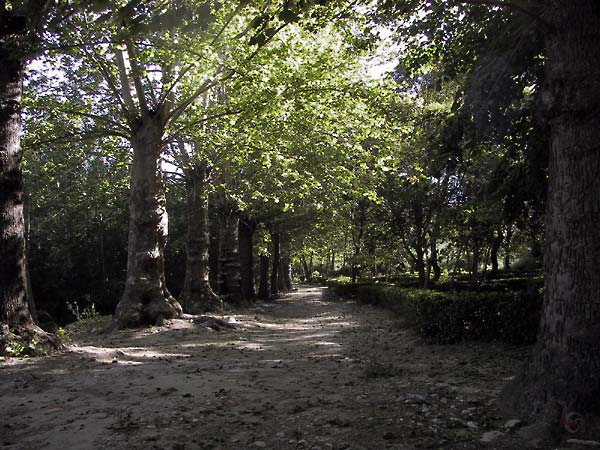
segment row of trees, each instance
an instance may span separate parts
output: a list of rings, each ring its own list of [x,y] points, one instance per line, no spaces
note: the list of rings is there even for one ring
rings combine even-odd
[[[593,322],[598,277],[591,269],[600,252],[595,236],[598,210],[597,93],[594,39],[600,14],[593,1],[509,3],[499,2],[383,1],[375,7],[313,1],[215,3],[189,0],[180,2],[99,1],[95,2],[1,2],[0,107],[0,309],[3,325],[14,333],[44,335],[32,321],[32,289],[48,305],[61,293],[115,307],[115,292],[123,290],[114,318],[116,328],[158,322],[188,312],[197,313],[260,295],[264,298],[289,284],[289,264],[293,252],[306,279],[313,275],[315,259],[323,261],[323,270],[343,269],[352,277],[414,269],[422,287],[437,279],[443,269],[466,268],[475,280],[489,263],[492,274],[522,246],[539,255],[543,228],[546,300],[540,342],[535,359],[505,394],[506,403],[532,416],[557,420],[569,407],[592,412],[598,395],[598,328]],[[390,23],[403,54],[395,73],[384,82],[368,81],[360,55],[376,48],[376,23]],[[46,49],[25,86],[25,165],[19,143],[22,81],[26,60]],[[27,175],[28,212],[24,217],[21,171]],[[27,287],[27,253],[34,287]]]

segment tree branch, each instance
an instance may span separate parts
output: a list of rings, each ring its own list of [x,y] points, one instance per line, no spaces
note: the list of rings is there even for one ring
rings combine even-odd
[[[542,19],[539,15],[528,9],[518,4],[512,2],[500,0],[457,0],[459,3],[481,5],[494,6],[502,8],[508,8],[513,9],[533,19],[537,22],[541,24],[546,30],[552,30],[553,28],[551,24]]]

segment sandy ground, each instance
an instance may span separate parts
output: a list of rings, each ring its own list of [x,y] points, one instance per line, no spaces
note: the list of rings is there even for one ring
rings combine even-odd
[[[489,430],[501,430],[507,418],[500,418],[493,405],[497,393],[527,355],[528,350],[491,343],[433,346],[424,344],[387,311],[331,298],[319,288],[303,288],[279,300],[223,317],[236,323],[236,329],[213,330],[189,320],[176,320],[165,326],[103,335],[89,329],[73,335],[68,351],[56,356],[33,359],[6,359],[0,363],[0,448],[14,450],[170,449],[177,450],[221,449],[349,449],[356,450],[433,448],[437,449],[524,448],[512,442],[511,431],[491,444],[480,443],[481,436]]]

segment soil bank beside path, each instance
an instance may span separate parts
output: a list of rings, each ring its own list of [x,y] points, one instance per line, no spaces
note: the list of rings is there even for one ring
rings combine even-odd
[[[236,329],[214,330],[188,320],[174,320],[166,326],[107,334],[92,332],[75,333],[66,353],[32,360],[11,358],[0,361],[0,448],[8,450],[131,450],[269,449],[360,450],[433,448],[438,449],[509,449],[509,440],[487,444],[479,443],[484,432],[501,429],[507,418],[499,417],[494,406],[495,397],[529,351],[496,343],[427,346],[387,311],[323,295],[324,289],[303,287],[279,300],[229,314],[224,319],[236,322]]]

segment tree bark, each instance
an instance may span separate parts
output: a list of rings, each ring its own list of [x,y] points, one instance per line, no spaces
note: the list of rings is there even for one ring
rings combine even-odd
[[[34,323],[29,304],[31,300],[27,284],[27,273],[25,231],[23,205],[22,152],[20,145],[23,62],[5,49],[0,49],[0,269],[0,355],[10,353],[9,347],[13,339],[18,340],[25,349],[29,349],[29,343],[35,343],[42,350],[57,349],[59,345],[57,341],[43,331]],[[11,338],[9,332],[16,337]]]
[[[547,424],[557,431],[575,410],[584,416],[600,412],[600,300],[600,272],[596,269],[600,256],[600,240],[597,235],[600,225],[600,71],[600,7],[596,0],[576,0],[568,2],[555,0],[544,3],[544,17],[553,27],[546,34],[546,66],[551,134],[545,244],[545,298],[538,342],[534,355],[523,371],[501,394],[502,405],[507,409]]]
[[[151,324],[160,324],[163,320],[178,317],[182,312],[181,306],[171,295],[166,287],[164,271],[164,251],[168,230],[168,223],[162,171],[162,159],[163,151],[162,138],[165,128],[165,121],[160,113],[146,112],[132,127],[132,137],[133,155],[129,207],[128,261],[125,291],[116,309],[113,326],[119,328]]]
[[[243,299],[251,301],[256,297],[256,293],[254,283],[254,254],[253,237],[257,225],[247,215],[243,215],[239,221],[239,249],[241,269],[241,294]]]
[[[278,292],[279,268],[280,264],[280,236],[278,232],[273,231],[269,231],[271,238],[273,251],[272,256],[272,263],[270,283],[270,291],[271,295],[276,295]]]
[[[309,269],[308,264],[304,255],[301,255],[301,263],[303,271],[304,272],[305,282],[310,283],[311,279],[311,274]]]
[[[219,293],[224,300],[230,304],[238,305],[242,303],[241,285],[240,262],[238,233],[239,229],[239,219],[232,205],[226,204],[222,209],[222,232],[220,240],[219,265],[218,283],[219,285]]]
[[[501,247],[504,237],[502,233],[502,229],[500,227],[497,231],[497,235],[493,239],[490,251],[491,268],[490,277],[493,278],[497,275],[499,267],[498,256],[499,251]]]
[[[208,261],[209,265],[209,283],[214,292],[218,292],[219,288],[219,266],[220,246],[222,227],[221,228],[222,222],[217,206],[210,206],[218,204],[217,197],[215,194],[209,196],[209,236],[210,240]]]
[[[513,233],[512,227],[512,223],[507,225],[505,238],[504,241],[504,270],[506,271],[510,270],[510,255],[512,235]]]
[[[479,270],[480,258],[480,252],[479,237],[473,237],[472,255],[473,255],[471,262],[471,276],[473,281],[476,282],[478,281]]]
[[[266,300],[270,297],[269,286],[269,257],[266,255],[259,255],[259,286],[258,297],[261,299]]]
[[[281,244],[280,269],[281,290],[285,292],[289,292],[293,290],[293,287],[291,271],[291,246],[289,238],[285,238]]]
[[[187,218],[186,267],[184,283],[181,298],[184,310],[190,314],[200,314],[210,311],[217,311],[223,308],[222,300],[213,292],[209,282],[209,269],[208,254],[210,242],[209,233],[208,202],[209,169],[206,162],[202,161],[189,168],[185,171],[187,191]]]
[[[0,50],[0,131],[0,299],[0,317],[3,324],[7,324],[11,330],[19,330],[32,327],[33,323],[27,300],[26,267],[25,261],[26,255],[25,233],[23,209],[23,186],[21,165],[22,153],[20,146],[21,123],[20,119],[21,103],[21,83],[23,72],[23,64],[19,61],[13,60],[4,50]]]
[[[433,271],[433,276],[430,280],[434,283],[438,282],[441,276],[441,269],[439,265],[437,247],[437,243],[436,239],[432,239],[430,243],[430,251],[429,264]]]

